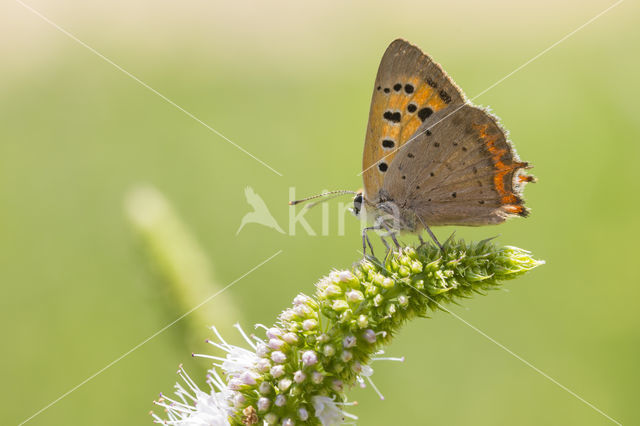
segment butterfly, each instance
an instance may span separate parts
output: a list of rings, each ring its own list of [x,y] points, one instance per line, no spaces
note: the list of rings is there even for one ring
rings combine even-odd
[[[437,245],[443,248],[429,227],[445,225],[477,226],[501,223],[513,216],[528,216],[529,210],[523,205],[522,192],[526,182],[533,182],[535,178],[523,172],[531,166],[520,160],[495,116],[467,101],[464,94],[440,66],[419,48],[402,39],[397,39],[391,43],[383,55],[375,81],[363,154],[362,172],[364,188],[355,193],[352,212],[357,216],[365,216],[372,219],[373,225],[362,229],[363,250],[366,254],[366,241],[373,252],[367,233],[372,230],[383,230],[399,248],[396,236],[399,232],[419,233],[425,229]],[[355,192],[351,191],[334,191],[320,196]]]

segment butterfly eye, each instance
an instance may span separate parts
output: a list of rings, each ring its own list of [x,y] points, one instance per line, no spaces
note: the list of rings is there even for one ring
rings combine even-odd
[[[362,207],[363,197],[361,193],[358,193],[354,198],[354,204],[353,211],[355,215],[358,215]]]

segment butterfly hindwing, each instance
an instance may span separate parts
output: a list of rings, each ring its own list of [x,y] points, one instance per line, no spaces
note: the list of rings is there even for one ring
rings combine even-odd
[[[378,193],[382,187],[386,172],[394,158],[399,147],[407,143],[416,132],[434,113],[453,106],[458,106],[464,103],[464,96],[439,65],[417,47],[404,40],[398,39],[391,43],[382,58],[374,87],[363,157],[363,174],[365,197],[368,201],[375,204]]]
[[[524,206],[521,195],[524,184],[534,179],[523,174],[522,170],[528,167],[527,163],[521,162],[496,119],[479,108],[466,104],[460,106],[448,107],[436,113],[416,131],[415,138],[400,149],[386,172],[382,193],[404,209],[413,212],[427,225],[481,225],[499,223],[513,215],[526,215],[528,211]]]

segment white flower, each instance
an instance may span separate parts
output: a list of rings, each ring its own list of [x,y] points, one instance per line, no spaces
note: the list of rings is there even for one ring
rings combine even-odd
[[[339,425],[343,423],[346,416],[347,417],[353,419],[357,419],[357,417],[351,414],[344,412],[333,399],[325,396],[317,396],[312,397],[312,403],[315,411],[315,415],[320,421],[323,426]]]
[[[231,404],[232,395],[218,374],[212,369],[208,378],[211,390],[207,392],[200,390],[180,365],[178,373],[186,385],[176,384],[175,399],[162,396],[155,404],[164,408],[167,414],[167,419],[160,418],[157,414],[152,414],[155,423],[173,425],[200,426],[229,426],[228,418],[234,413]]]
[[[209,340],[207,342],[216,347],[228,353],[225,358],[208,355],[194,354],[194,356],[208,358],[219,362],[213,364],[222,369],[229,378],[237,378],[242,374],[249,370],[256,370],[260,359],[256,352],[257,346],[251,341],[237,323],[235,326],[240,332],[252,349],[252,351],[236,346],[228,344],[222,337],[215,327],[210,327],[213,331],[218,339],[219,343]]]

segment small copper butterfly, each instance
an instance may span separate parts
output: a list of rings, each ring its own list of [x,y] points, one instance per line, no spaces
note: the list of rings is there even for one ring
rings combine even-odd
[[[364,189],[360,191],[338,191],[321,195],[355,193],[353,211],[357,216],[364,213],[373,218],[373,225],[363,229],[363,248],[366,252],[367,230],[384,230],[399,247],[395,234],[405,231],[416,233],[426,230],[438,246],[442,247],[429,227],[441,225],[455,225],[476,226],[501,223],[513,216],[527,216],[530,212],[523,204],[522,193],[525,183],[534,181],[534,177],[522,172],[530,166],[519,159],[498,119],[482,109],[471,105],[457,86],[439,65],[417,47],[402,39],[397,39],[390,44],[382,58],[375,81],[363,154],[363,174]]]

